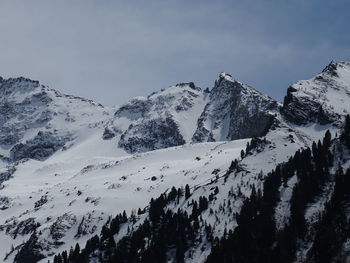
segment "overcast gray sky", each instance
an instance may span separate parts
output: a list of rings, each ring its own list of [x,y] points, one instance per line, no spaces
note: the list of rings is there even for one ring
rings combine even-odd
[[[212,86],[219,72],[224,71],[230,73],[236,78],[273,97],[282,100],[287,87],[299,79],[306,79],[319,72],[331,59],[350,61],[350,0],[279,0],[215,1],[211,0],[191,1],[144,0],[140,1],[84,0],[21,0],[0,0],[0,75],[4,77],[24,76],[39,80],[43,83],[66,93],[87,97],[108,105],[120,104],[135,96],[144,95],[179,82],[193,81],[203,88]]]

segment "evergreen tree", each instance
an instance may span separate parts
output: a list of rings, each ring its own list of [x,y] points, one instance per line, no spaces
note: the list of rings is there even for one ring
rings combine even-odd
[[[190,192],[190,188],[188,184],[186,184],[185,189],[185,199],[188,199],[190,197],[191,193]]]

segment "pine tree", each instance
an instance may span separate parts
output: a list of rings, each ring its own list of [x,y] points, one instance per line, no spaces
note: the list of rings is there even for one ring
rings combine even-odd
[[[185,199],[188,199],[190,197],[191,193],[190,192],[190,188],[188,184],[186,184],[185,189]]]

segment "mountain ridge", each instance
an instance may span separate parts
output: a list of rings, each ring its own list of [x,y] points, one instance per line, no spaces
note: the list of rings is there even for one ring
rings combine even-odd
[[[58,131],[53,138],[39,129],[32,130],[21,144],[27,147],[13,150],[17,153],[35,152],[31,146],[40,146],[37,152],[39,158],[28,159],[27,153],[12,161],[0,161],[0,179],[2,186],[0,193],[0,213],[4,219],[0,223],[0,244],[6,244],[0,250],[4,251],[0,257],[6,257],[5,262],[23,262],[24,252],[31,249],[41,258],[52,258],[59,251],[68,250],[78,242],[81,247],[94,235],[100,233],[111,217],[126,210],[131,220],[120,224],[120,231],[112,234],[115,243],[133,234],[149,215],[148,207],[150,199],[171,191],[173,186],[183,192],[181,200],[170,207],[173,212],[186,211],[188,215],[193,212],[195,200],[208,200],[208,207],[198,212],[203,220],[198,231],[200,239],[185,249],[183,260],[187,262],[204,262],[211,251],[211,243],[206,242],[206,229],[210,226],[211,237],[221,240],[226,230],[234,230],[237,225],[235,214],[239,213],[245,199],[249,198],[253,188],[260,189],[268,173],[281,163],[285,162],[301,148],[312,147],[314,141],[322,140],[328,129],[333,135],[337,133],[350,106],[346,102],[350,97],[345,96],[344,89],[350,89],[350,81],[346,78],[349,65],[332,62],[327,70],[308,81],[301,81],[301,88],[289,92],[291,99],[282,105],[236,80],[226,73],[220,74],[212,90],[203,90],[190,83],[181,83],[142,98],[136,98],[116,109],[102,108],[97,105],[92,106],[86,102],[76,105],[73,98],[63,97],[65,102],[54,109],[74,109],[72,123],[63,110],[58,111],[58,117],[64,116],[63,122],[53,122],[47,131],[53,131],[61,123],[74,134],[63,144],[54,141]],[[47,142],[54,142],[48,155],[41,159]],[[203,128],[207,129],[193,142],[193,137],[197,130]],[[189,188],[192,196],[185,198],[186,184]],[[345,103],[338,103],[336,108],[329,107],[335,102],[344,99]],[[242,132],[243,136],[233,135],[234,128]],[[56,99],[54,91],[43,90]],[[47,94],[43,94],[43,103],[45,111]],[[37,121],[38,112],[28,116]],[[91,115],[82,115],[86,109],[90,109]],[[14,113],[12,109],[9,119],[13,119]],[[2,153],[10,153],[8,149],[2,149]],[[169,252],[169,257],[175,253],[176,249]],[[25,98],[17,101],[20,106]],[[258,129],[251,123],[259,123]],[[140,207],[141,213],[135,212]],[[328,72],[332,69],[336,74]],[[325,91],[318,96],[320,90]]]

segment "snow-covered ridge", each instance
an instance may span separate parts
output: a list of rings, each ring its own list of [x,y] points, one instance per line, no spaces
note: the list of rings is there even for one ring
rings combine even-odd
[[[350,105],[349,101],[350,95],[350,63],[346,62],[340,62],[332,61],[321,73],[310,79],[300,81],[289,87],[282,110],[283,113],[286,118],[291,121],[298,124],[305,124],[309,122],[316,121],[322,124],[326,124],[335,122],[339,124],[342,122],[340,117],[349,113],[350,111]]]
[[[31,158],[41,160],[47,158],[57,151],[68,148],[87,133],[92,134],[99,133],[104,140],[109,140],[111,144],[130,153],[142,152],[181,145],[193,142],[216,141],[224,141],[239,138],[246,138],[262,134],[262,129],[254,133],[248,132],[254,128],[250,125],[242,129],[247,118],[258,117],[266,128],[272,120],[271,109],[275,108],[276,102],[251,88],[235,80],[228,74],[221,73],[212,91],[199,89],[193,82],[181,83],[151,94],[147,97],[138,97],[121,106],[113,113],[113,109],[83,98],[63,94],[39,83],[22,77],[0,81],[0,109],[2,113],[0,117],[0,156],[2,161],[16,161],[26,158]],[[228,103],[221,114],[220,104],[225,100],[234,100],[236,104]],[[231,88],[234,92],[228,96],[226,90]],[[206,119],[207,125],[202,123],[206,115],[211,115]],[[253,121],[257,126],[261,126],[259,122]],[[233,114],[228,112],[237,111]]]
[[[44,159],[76,138],[100,125],[105,122],[111,112],[108,108],[89,100],[82,98],[63,94],[46,86],[42,85],[37,81],[27,79],[21,78],[2,80],[0,84],[0,109],[1,113],[0,120],[0,153],[2,156],[9,157],[15,161],[25,158]]]

